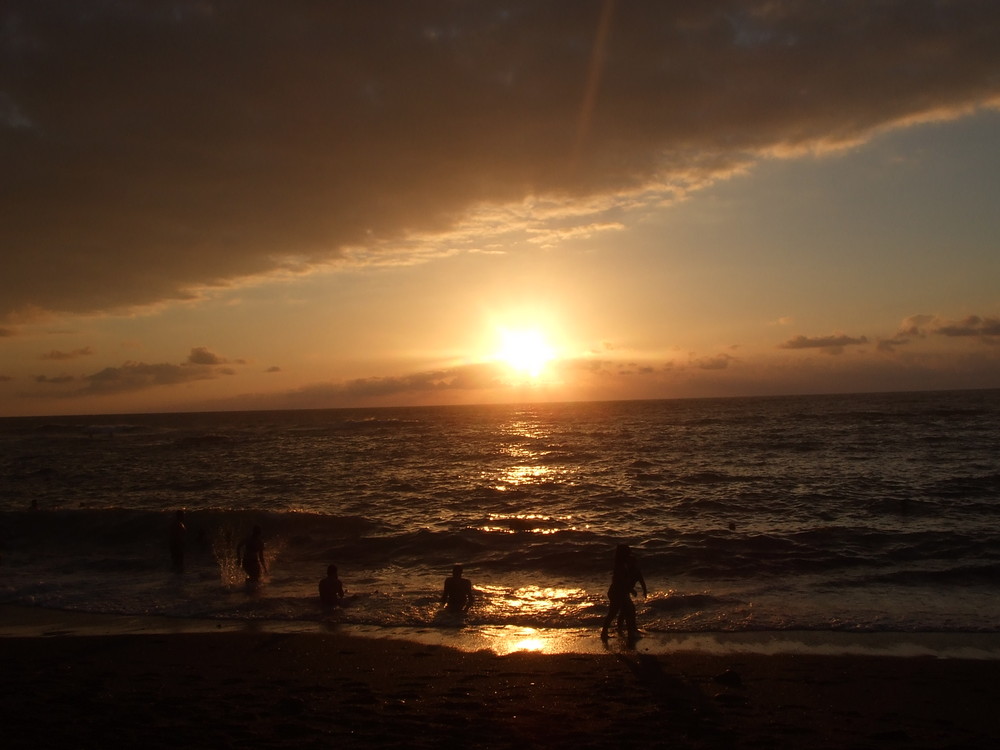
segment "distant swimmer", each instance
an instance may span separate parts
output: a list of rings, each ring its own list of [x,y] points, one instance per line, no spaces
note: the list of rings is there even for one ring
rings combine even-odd
[[[327,577],[321,580],[318,585],[321,604],[325,607],[335,607],[340,605],[345,595],[342,583],[338,577],[338,570],[336,565],[330,564],[327,569]]]
[[[474,593],[471,581],[462,577],[463,569],[462,565],[454,565],[451,577],[445,579],[441,602],[449,611],[460,612],[468,611],[474,602]]]
[[[643,596],[647,596],[647,586],[636,560],[632,555],[628,545],[618,544],[616,550],[611,585],[608,590],[609,610],[603,623],[601,638],[608,639],[608,627],[619,614],[623,614],[630,638],[638,637],[635,606],[631,599],[636,584],[641,585]]]
[[[184,573],[184,540],[186,533],[186,527],[184,521],[184,510],[177,510],[173,521],[170,528],[169,539],[169,547],[172,565],[172,569],[177,573]]]
[[[237,548],[237,556],[241,561],[242,566],[247,575],[247,582],[253,584],[259,583],[263,573],[268,573],[264,553],[264,545],[260,526],[255,525],[252,530],[251,536],[239,544]]]

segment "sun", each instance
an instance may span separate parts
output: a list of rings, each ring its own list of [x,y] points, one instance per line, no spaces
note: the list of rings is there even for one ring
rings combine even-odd
[[[547,363],[555,358],[555,351],[548,343],[543,333],[536,329],[499,329],[501,345],[494,358],[507,364],[511,369],[536,379],[544,370]]]

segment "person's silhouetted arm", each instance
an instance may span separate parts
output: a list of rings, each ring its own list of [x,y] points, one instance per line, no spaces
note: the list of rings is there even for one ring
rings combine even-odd
[[[631,575],[633,582],[632,587],[637,583],[641,586],[644,599],[647,595],[647,586],[642,573],[637,562],[633,557],[629,564]]]

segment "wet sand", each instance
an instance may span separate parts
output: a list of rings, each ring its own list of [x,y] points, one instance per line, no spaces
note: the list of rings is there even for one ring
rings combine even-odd
[[[328,632],[152,632],[70,636],[51,629],[47,635],[0,637],[0,723],[3,747],[284,748],[322,747],[637,748],[994,748],[1000,746],[1000,660],[843,655],[676,652],[656,654],[631,651],[615,639],[594,653],[468,652],[442,645]]]

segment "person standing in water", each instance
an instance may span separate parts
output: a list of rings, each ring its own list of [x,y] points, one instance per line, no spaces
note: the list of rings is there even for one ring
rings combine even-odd
[[[325,607],[335,607],[340,605],[345,595],[342,583],[338,577],[338,570],[336,565],[332,564],[327,567],[327,577],[321,580],[318,587],[321,604]]]
[[[177,510],[173,521],[171,525],[169,537],[169,547],[173,571],[179,574],[184,572],[184,540],[186,532],[186,527],[184,521],[184,510]]]
[[[602,639],[608,639],[608,629],[613,620],[622,612],[630,639],[638,636],[635,606],[631,598],[634,593],[634,588],[637,583],[641,586],[644,598],[647,594],[647,586],[636,560],[632,555],[628,545],[620,544],[616,547],[611,586],[608,591],[609,603],[609,611],[604,620],[601,635]]]
[[[247,575],[247,583],[255,584],[260,582],[262,574],[267,573],[261,527],[256,524],[252,530],[251,536],[239,544],[237,548],[237,557],[241,559],[242,566]]]
[[[445,579],[441,602],[449,611],[458,612],[467,612],[474,602],[474,593],[471,581],[462,577],[463,569],[462,565],[454,565],[451,577]]]

